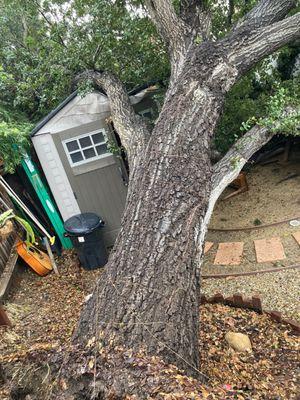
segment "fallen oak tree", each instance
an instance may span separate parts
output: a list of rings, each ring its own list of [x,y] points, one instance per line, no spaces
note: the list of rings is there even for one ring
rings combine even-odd
[[[255,126],[242,137],[216,165],[211,164],[211,145],[217,123],[221,114],[226,94],[238,79],[264,57],[299,37],[300,13],[285,17],[295,6],[294,1],[262,0],[222,39],[213,41],[209,31],[209,14],[204,2],[197,0],[183,1],[178,15],[169,0],[146,0],[145,4],[168,49],[171,65],[170,83],[162,109],[152,132],[133,110],[124,86],[117,77],[108,72],[85,71],[79,78],[91,80],[105,91],[110,102],[113,121],[128,155],[130,174],[127,202],[120,232],[106,268],[84,308],[73,341],[73,347],[61,372],[62,389],[57,398],[83,399],[124,398],[128,394],[143,398],[147,397],[146,389],[138,384],[143,375],[125,362],[129,353],[155,355],[197,377],[201,377],[198,348],[200,288],[200,272],[203,245],[208,223],[216,201],[224,189],[238,174],[249,158],[273,137],[274,131],[266,126]]]

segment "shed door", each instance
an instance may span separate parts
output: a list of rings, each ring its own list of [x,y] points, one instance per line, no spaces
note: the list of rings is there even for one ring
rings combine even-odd
[[[103,230],[105,240],[107,245],[113,245],[119,230],[124,209],[127,192],[127,188],[126,171],[122,161],[118,159],[109,152],[105,130],[100,128],[98,130],[63,140],[62,144],[68,159],[71,170],[70,182],[79,206],[81,212],[94,212],[101,216],[107,224]]]

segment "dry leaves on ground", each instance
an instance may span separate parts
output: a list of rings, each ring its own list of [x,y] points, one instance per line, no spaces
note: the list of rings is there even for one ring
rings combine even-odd
[[[266,316],[247,310],[236,309],[221,305],[201,305],[200,346],[201,370],[210,380],[204,385],[185,375],[174,366],[167,365],[157,357],[149,357],[141,355],[137,358],[122,352],[114,357],[112,353],[105,356],[107,363],[111,358],[112,368],[119,363],[120,371],[133,375],[147,389],[148,399],[166,400],[193,399],[225,400],[229,399],[252,400],[291,400],[297,398],[297,384],[296,379],[299,372],[299,339],[291,333],[287,326],[275,323]],[[64,346],[68,346],[75,325],[78,319],[85,296],[90,293],[96,277],[102,274],[100,270],[91,272],[79,269],[77,260],[72,253],[66,253],[60,261],[61,276],[50,275],[43,278],[27,273],[19,288],[6,304],[8,313],[14,324],[11,330],[1,328],[0,342],[1,360],[4,369],[17,363],[25,369],[27,361],[42,360],[44,364]],[[225,334],[229,331],[241,332],[249,335],[254,353],[238,353],[230,349],[225,339]],[[87,368],[94,370],[94,361],[88,358]],[[129,395],[126,399],[138,399]],[[0,397],[5,392],[0,390]]]

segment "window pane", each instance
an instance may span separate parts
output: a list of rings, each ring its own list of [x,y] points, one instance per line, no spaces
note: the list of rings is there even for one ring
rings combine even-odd
[[[90,149],[83,150],[83,152],[86,160],[87,159],[92,158],[96,156],[96,154],[94,148],[88,148]]]
[[[104,137],[102,133],[97,133],[93,135],[92,136],[94,144],[100,143],[105,141]]]
[[[90,137],[88,136],[80,139],[79,140],[81,147],[82,148],[88,147],[92,145],[92,142]]]
[[[103,145],[96,146],[97,154],[100,155],[104,154],[108,152],[107,149],[107,145],[105,144],[101,144]]]
[[[71,152],[79,149],[79,148],[78,144],[76,140],[72,141],[66,143],[67,149]]]
[[[83,156],[82,156],[81,152],[77,152],[70,154],[70,156],[71,158],[73,163],[75,163],[79,162],[83,160]]]

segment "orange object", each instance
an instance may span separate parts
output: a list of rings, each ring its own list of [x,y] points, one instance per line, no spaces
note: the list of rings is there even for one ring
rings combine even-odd
[[[243,193],[249,190],[248,183],[247,184],[246,174],[243,172],[241,172],[238,176],[229,186],[235,188],[236,190],[232,193],[223,198],[223,200],[226,200],[241,193]]]
[[[47,275],[52,269],[51,263],[50,259],[47,254],[38,249],[34,246],[30,244],[27,244],[21,241],[17,243],[17,253],[38,275],[43,276]]]

